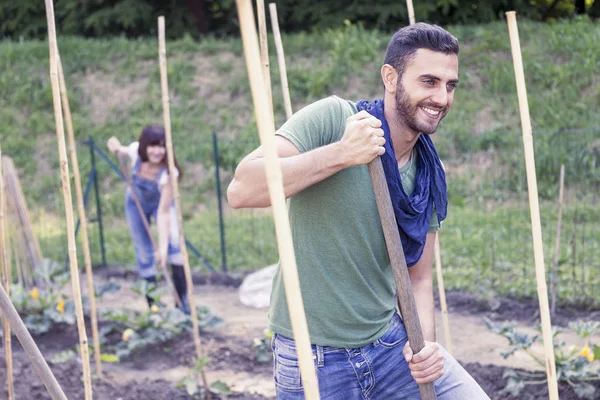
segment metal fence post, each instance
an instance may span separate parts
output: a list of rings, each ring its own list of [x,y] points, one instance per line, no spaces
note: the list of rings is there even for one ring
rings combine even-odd
[[[102,260],[102,265],[107,266],[105,247],[104,236],[103,232],[102,211],[100,199],[96,169],[95,154],[94,150],[95,146],[92,136],[90,134],[89,138],[90,148],[92,174],[93,178],[95,194],[96,204],[96,218],[98,222],[100,241],[101,252]]]
[[[226,273],[227,271],[226,252],[226,248],[224,226],[222,204],[222,197],[220,176],[219,165],[219,160],[218,143],[216,131],[213,131],[213,150],[215,166],[216,188],[218,204],[219,218],[220,241],[221,245],[222,271]]]

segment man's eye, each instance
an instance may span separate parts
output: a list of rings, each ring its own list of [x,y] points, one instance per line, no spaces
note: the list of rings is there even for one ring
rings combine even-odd
[[[434,81],[430,79],[426,80],[423,81],[423,82],[428,85],[433,85],[434,83]]]
[[[456,89],[457,85],[458,84],[450,83],[452,84],[447,84],[447,88],[448,90],[452,90]]]

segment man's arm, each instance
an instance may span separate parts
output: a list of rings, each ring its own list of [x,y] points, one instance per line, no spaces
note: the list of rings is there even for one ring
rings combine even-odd
[[[425,246],[423,253],[419,261],[409,269],[409,274],[425,343],[425,347],[414,355],[408,341],[403,351],[406,360],[409,364],[411,374],[418,384],[433,382],[442,376],[444,372],[443,354],[440,350],[440,346],[435,342],[435,316],[433,296],[433,286],[432,269],[434,248],[434,244],[436,232],[431,232],[427,234]]]
[[[275,139],[281,167],[285,197],[290,197],[312,185],[325,179],[345,168],[356,165],[366,164],[385,151],[383,147],[385,141],[380,121],[365,111],[361,111],[347,119],[344,135],[340,141],[302,153],[292,142],[282,136],[276,135]],[[227,192],[228,202],[234,208],[266,207],[270,205],[270,201],[265,170],[264,149],[259,147],[243,159],[236,169],[233,181],[229,185]]]
[[[426,237],[426,241],[422,255],[418,262],[409,269],[409,274],[413,290],[416,305],[423,333],[424,340],[434,342],[436,341],[435,327],[435,312],[433,292],[433,275],[432,268],[434,252],[434,245],[436,232],[429,232]]]

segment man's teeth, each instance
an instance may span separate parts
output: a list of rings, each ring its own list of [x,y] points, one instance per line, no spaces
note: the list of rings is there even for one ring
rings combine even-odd
[[[435,116],[437,116],[440,112],[438,109],[437,111],[429,108],[423,107],[421,107],[422,109],[423,110],[430,115]]]

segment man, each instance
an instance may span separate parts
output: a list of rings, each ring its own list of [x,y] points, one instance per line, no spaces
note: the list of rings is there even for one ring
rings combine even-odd
[[[279,129],[275,139],[281,163],[285,195],[289,198],[289,212],[302,293],[322,399],[420,399],[418,384],[433,382],[439,399],[489,399],[476,382],[435,340],[432,264],[435,235],[446,213],[447,198],[444,170],[430,138],[451,106],[458,81],[458,40],[440,27],[419,23],[397,31],[389,42],[381,72],[384,89],[383,101],[353,103],[336,97],[330,97],[309,105],[297,113]],[[419,353],[413,355],[408,343],[404,325],[396,310],[395,286],[367,164],[381,155],[404,248],[418,311],[426,343]],[[274,331],[274,375],[278,399],[303,399],[302,387],[281,273],[279,269],[274,279],[268,327]],[[270,206],[264,167],[263,150],[259,147],[242,160],[228,189],[228,199],[232,208]]]

